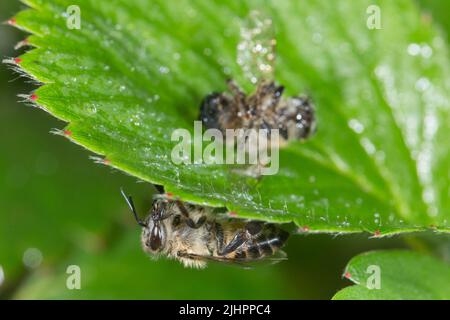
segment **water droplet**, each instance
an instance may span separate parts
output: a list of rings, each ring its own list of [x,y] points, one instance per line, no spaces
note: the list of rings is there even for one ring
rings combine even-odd
[[[159,72],[162,74],[167,74],[171,71],[170,70],[168,67],[164,66],[160,66],[159,68]]]
[[[364,126],[359,120],[355,119],[350,119],[348,122],[348,126],[355,132],[359,134],[361,134],[364,130]]]
[[[411,56],[416,56],[421,53],[421,48],[419,44],[415,43],[411,43],[410,45],[409,43],[407,50],[408,54],[413,55]]]
[[[315,183],[316,181],[316,177],[312,175],[310,176],[309,177],[309,182],[311,183]]]
[[[97,108],[95,104],[88,104],[86,107],[87,112],[91,114],[96,114],[97,112]]]
[[[415,86],[416,90],[421,91],[419,92],[423,92],[425,91],[429,88],[431,84],[429,80],[425,77],[422,77],[416,81]]]
[[[126,90],[126,86],[122,85],[119,87],[119,91],[122,92]]]
[[[428,45],[426,44],[422,45],[422,46],[420,51],[423,58],[427,59],[431,57],[433,53],[433,51],[431,47]]]
[[[423,193],[423,200],[427,203],[431,203],[433,202],[435,197],[432,189],[425,189]]]
[[[376,151],[376,149],[373,143],[367,138],[362,138],[361,141],[361,143],[364,148],[368,154],[373,155]]]
[[[206,56],[210,56],[212,54],[212,50],[209,48],[204,48],[203,52]]]
[[[407,50],[408,54],[410,54],[412,56],[416,56],[420,55],[424,58],[427,59],[431,57],[433,53],[433,49],[427,44],[423,44],[421,45],[416,43],[412,43],[408,45]]]
[[[385,152],[381,150],[378,150],[375,154],[375,158],[377,162],[381,164],[384,163],[386,156],[385,157]]]
[[[42,253],[39,249],[35,248],[27,248],[23,255],[23,262],[26,267],[34,269],[39,267],[43,261],[43,257]]]
[[[139,114],[135,114],[131,116],[129,121],[134,125],[138,127],[141,126],[141,116]]]

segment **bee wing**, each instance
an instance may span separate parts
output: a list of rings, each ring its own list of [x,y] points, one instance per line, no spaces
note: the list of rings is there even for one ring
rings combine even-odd
[[[255,84],[262,79],[267,80],[273,80],[275,69],[275,47],[276,43],[274,30],[272,20],[257,10],[253,10],[243,21],[240,32],[240,41],[237,48],[237,61],[241,68],[245,76],[251,83]]]
[[[279,250],[273,255],[264,257],[256,259],[240,259],[244,262],[243,263],[239,265],[243,266],[246,269],[252,269],[258,267],[266,266],[270,265],[274,265],[282,261],[284,261],[288,260],[287,255],[284,251],[280,250]]]
[[[272,265],[278,263],[278,262],[287,260],[287,254],[283,251],[279,250],[278,252],[271,256],[256,259],[240,258],[231,258],[219,256],[198,255],[189,253],[183,254],[183,258],[184,257],[191,259],[203,261],[208,262],[216,262],[228,264],[233,265],[247,269],[252,269],[258,266],[267,265]]]

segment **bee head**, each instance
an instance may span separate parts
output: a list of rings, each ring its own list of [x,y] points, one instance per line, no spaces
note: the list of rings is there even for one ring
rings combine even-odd
[[[147,218],[143,221],[139,217],[137,213],[131,196],[127,196],[121,189],[121,192],[128,204],[133,214],[136,221],[139,225],[143,227],[142,236],[142,241],[144,248],[145,252],[155,253],[159,252],[164,248],[166,236],[166,232],[164,224],[163,225],[162,221],[170,216],[166,214],[167,201],[160,199],[155,200],[153,203],[151,212]]]

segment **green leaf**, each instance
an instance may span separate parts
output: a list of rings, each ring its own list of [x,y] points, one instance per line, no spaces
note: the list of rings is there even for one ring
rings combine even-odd
[[[61,0],[26,0],[31,9],[19,12],[15,25],[34,34],[27,41],[37,48],[21,56],[19,68],[45,84],[36,91],[33,102],[54,115],[70,123],[65,129],[66,137],[105,157],[104,163],[146,181],[162,184],[170,191],[186,200],[214,206],[225,206],[240,216],[280,222],[294,222],[305,230],[320,232],[352,232],[367,231],[380,235],[433,228],[448,233],[450,213],[448,168],[449,158],[449,64],[446,43],[429,22],[420,18],[420,13],[412,1],[378,1],[382,16],[382,30],[371,30],[366,26],[367,10],[372,1],[261,1],[227,2],[206,0],[169,2],[165,1],[123,0],[108,1],[76,0],[81,10],[81,30],[69,30],[66,26],[66,8],[75,1]],[[243,19],[254,9],[263,11],[273,19],[277,38],[277,59],[276,80],[285,86],[288,96],[308,91],[317,105],[318,133],[306,143],[294,142],[280,152],[280,169],[277,175],[264,177],[260,182],[232,173],[227,166],[175,165],[169,160],[174,143],[170,141],[171,132],[178,128],[192,129],[203,97],[213,91],[225,91],[225,80],[231,76],[247,89],[252,90],[236,61],[236,48]]]
[[[345,270],[344,276],[354,282],[356,285],[345,288],[337,293],[333,298],[337,300],[358,299],[434,299],[450,299],[450,266],[439,260],[433,257],[416,253],[411,251],[392,250],[390,251],[378,251],[370,252],[357,256],[350,261]],[[369,266],[379,267],[380,283],[379,290],[373,286],[374,283],[371,277],[376,276],[376,271]]]

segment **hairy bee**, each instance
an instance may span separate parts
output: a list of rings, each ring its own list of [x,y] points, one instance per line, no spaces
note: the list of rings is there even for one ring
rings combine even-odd
[[[207,128],[220,129],[224,134],[226,129],[267,129],[270,133],[270,129],[279,129],[280,145],[290,140],[300,140],[308,138],[316,129],[315,108],[310,98],[305,96],[282,97],[284,87],[276,84],[274,80],[275,64],[275,47],[276,43],[271,19],[265,17],[257,11],[252,11],[241,28],[241,40],[238,46],[238,63],[241,67],[245,77],[252,83],[257,85],[253,94],[247,96],[233,80],[228,81],[229,92],[208,94],[201,103],[200,112],[200,119]]]
[[[135,217],[136,221],[143,227],[141,237],[143,250],[153,256],[165,256],[178,260],[188,267],[204,268],[208,261],[214,261],[237,264],[245,266],[252,262],[270,259],[274,261],[281,260],[274,257],[289,237],[289,233],[273,224],[256,221],[246,221],[238,219],[221,219],[212,215],[212,208],[195,205],[161,195],[157,196],[153,202],[150,214],[143,221],[138,217],[131,197],[121,191]]]

